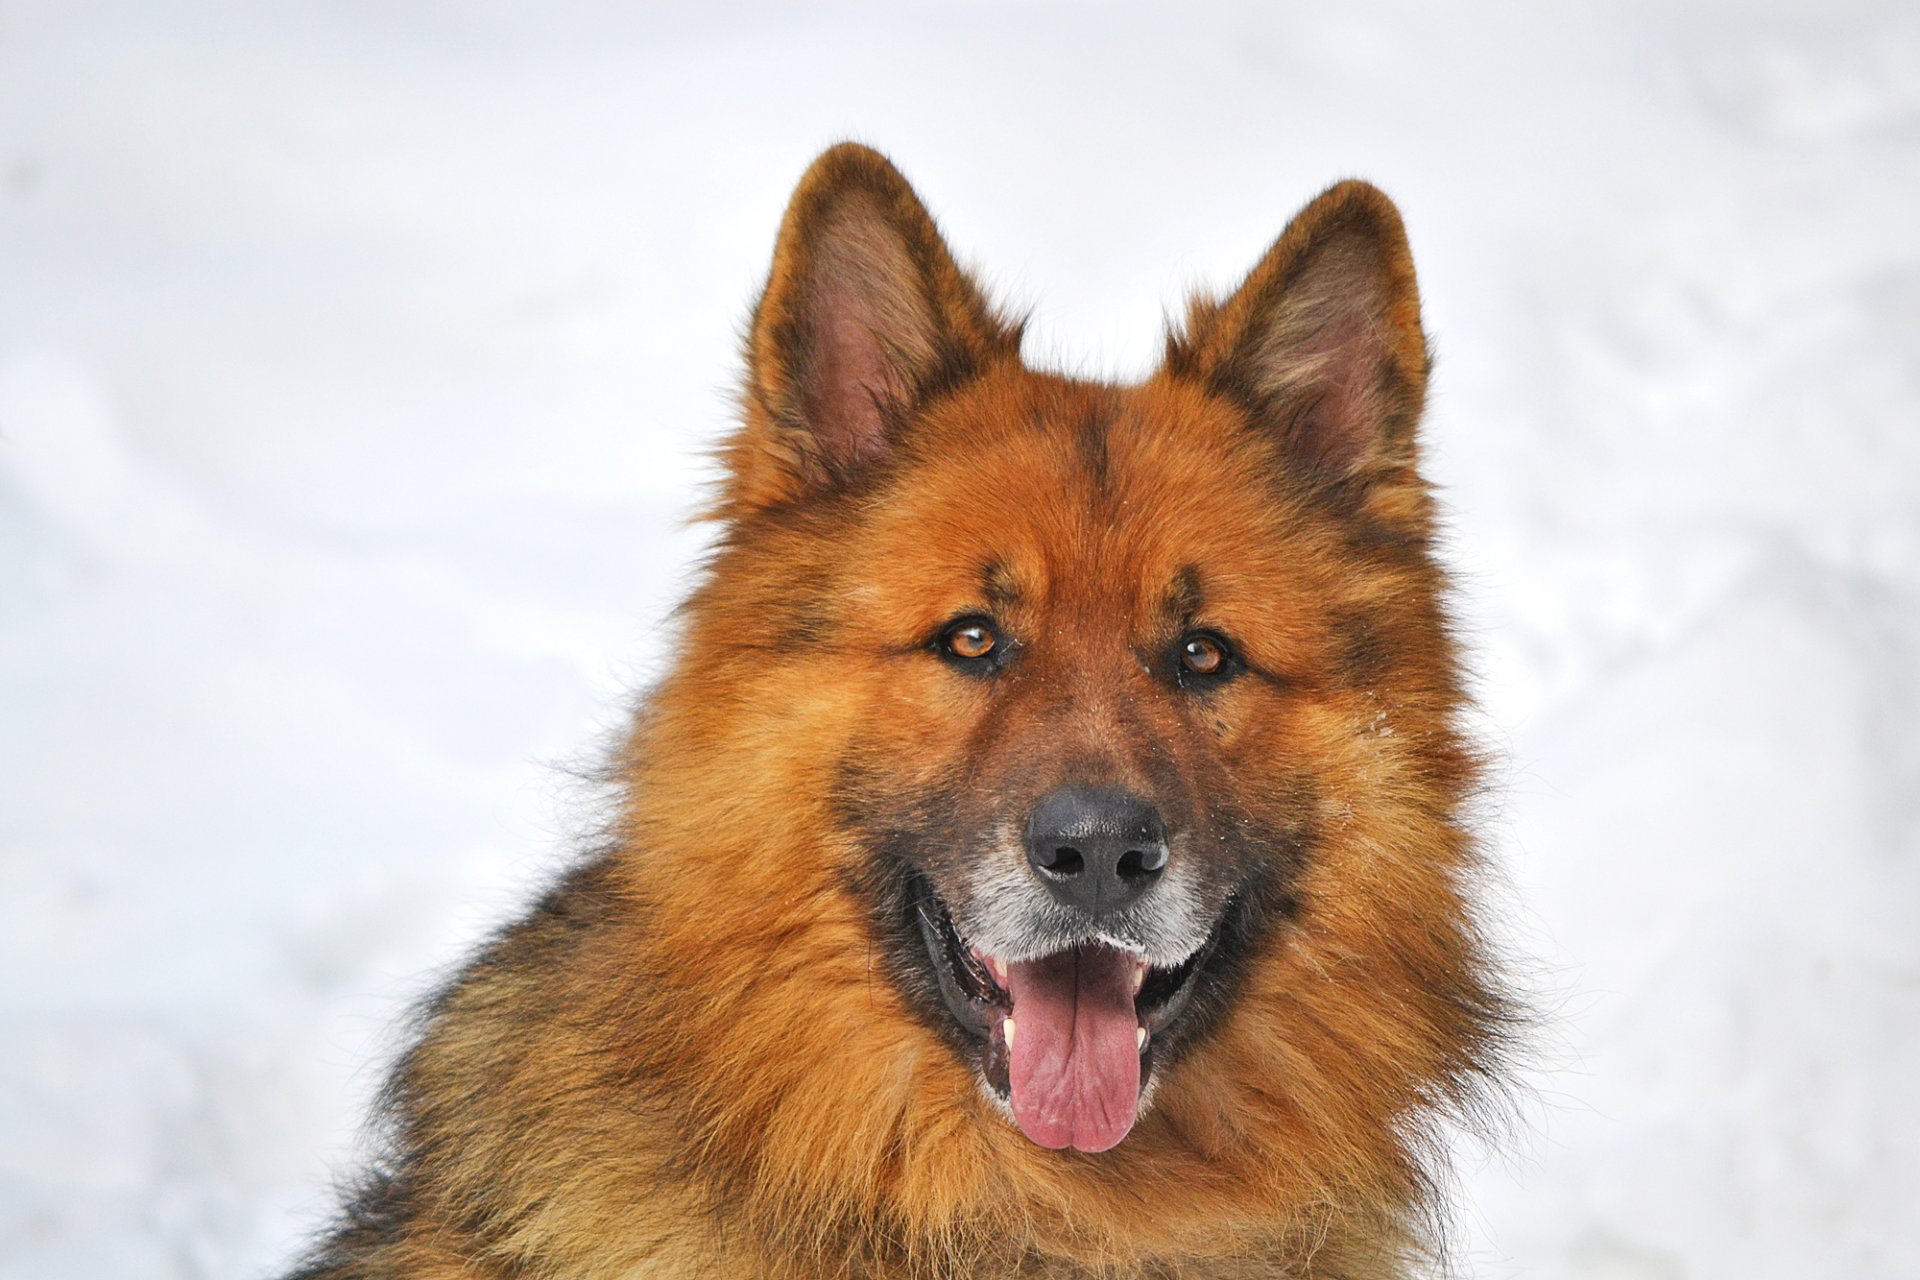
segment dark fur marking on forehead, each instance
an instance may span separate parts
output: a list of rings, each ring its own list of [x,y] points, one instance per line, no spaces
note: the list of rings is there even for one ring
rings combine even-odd
[[[991,561],[982,570],[982,586],[983,596],[989,607],[996,613],[1004,613],[1019,601],[1020,593],[1011,573],[1002,562]]]
[[[1100,405],[1089,409],[1077,428],[1076,441],[1081,462],[1098,491],[1105,492],[1109,482],[1109,461],[1108,434],[1111,421],[1111,414],[1107,405]]]
[[[786,627],[781,636],[782,642],[793,647],[813,647],[826,644],[836,632],[833,620],[824,614],[809,611],[794,614],[786,620]]]
[[[1164,613],[1171,619],[1184,625],[1191,622],[1200,612],[1204,602],[1200,572],[1196,565],[1186,565],[1178,571],[1168,589],[1163,606]]]

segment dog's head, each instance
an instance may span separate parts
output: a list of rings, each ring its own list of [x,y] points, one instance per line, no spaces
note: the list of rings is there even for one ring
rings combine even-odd
[[[1096,1153],[1123,1143],[1157,1094],[1182,1144],[1220,1144],[1249,1125],[1292,1126],[1299,1148],[1380,1141],[1473,1054],[1484,994],[1457,878],[1471,855],[1455,820],[1474,767],[1452,724],[1461,702],[1414,448],[1428,365],[1410,256],[1394,206],[1369,185],[1344,182],[1309,204],[1231,298],[1195,304],[1156,374],[1134,387],[1085,382],[1025,368],[1018,328],[991,310],[901,176],[873,151],[843,145],[819,159],[794,196],[749,334],[744,428],[728,443],[717,559],[692,607],[683,664],[660,716],[712,758],[676,767],[717,797],[700,821],[746,824],[708,833],[724,875],[755,865],[730,891],[795,895],[776,915],[792,968],[809,982],[864,991],[867,1014],[898,998],[1034,1144]],[[858,1042],[860,1008],[841,1013],[822,996],[810,1013]],[[862,933],[819,943],[855,903]]]

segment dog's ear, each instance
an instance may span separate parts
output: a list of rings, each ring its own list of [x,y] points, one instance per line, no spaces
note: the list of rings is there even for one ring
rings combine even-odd
[[[816,159],[797,187],[782,222],[768,283],[753,313],[747,341],[746,422],[725,451],[731,474],[724,502],[731,513],[773,505],[831,486],[888,451],[904,419],[916,405],[972,375],[991,360],[1018,352],[1019,329],[997,319],[973,281],[956,265],[933,221],[901,174],[880,153],[850,142],[833,147]]]
[[[1429,361],[1411,256],[1398,211],[1381,191],[1361,181],[1346,181],[1332,187],[1303,209],[1235,292],[1224,301],[1194,300],[1184,332],[1169,336],[1165,373],[1194,380],[1241,403],[1260,427],[1272,433],[1302,476],[1315,483],[1339,486],[1404,471],[1416,463],[1414,433],[1424,402]]]

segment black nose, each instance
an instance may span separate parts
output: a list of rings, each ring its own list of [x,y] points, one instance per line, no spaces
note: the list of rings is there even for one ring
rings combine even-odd
[[[1028,859],[1041,880],[1058,901],[1096,916],[1122,908],[1137,899],[1159,879],[1170,859],[1163,824],[1153,807],[1137,797],[1118,791],[1075,786],[1058,789],[1042,799],[1031,815],[1024,833]]]

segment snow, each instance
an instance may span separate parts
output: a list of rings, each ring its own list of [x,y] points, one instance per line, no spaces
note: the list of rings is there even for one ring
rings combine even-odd
[[[1464,1144],[1460,1268],[1482,1276],[1617,1278],[1920,1275],[1920,1105],[1920,504],[1920,10],[1897,4],[1577,4],[1547,8],[1037,5],[675,7],[429,3],[292,6],[16,0],[0,17],[0,958],[0,1280],[270,1275],[323,1215],[404,1010],[562,858],[593,797],[575,779],[663,659],[664,623],[706,536],[687,524],[728,412],[739,326],[791,182],[819,146],[851,134],[888,148],[1002,295],[1037,309],[1028,352],[1080,372],[1139,375],[1186,287],[1233,280],[1308,196],[1346,173],[1383,183],[1408,216],[1440,360],[1429,432],[1503,784],[1489,823],[1510,886],[1503,928],[1548,1011],[1515,1139],[1494,1154]]]

